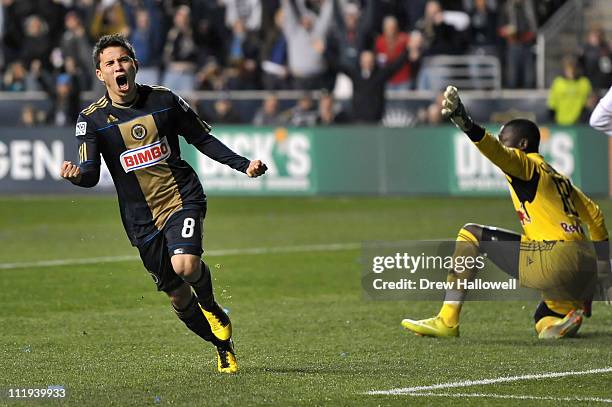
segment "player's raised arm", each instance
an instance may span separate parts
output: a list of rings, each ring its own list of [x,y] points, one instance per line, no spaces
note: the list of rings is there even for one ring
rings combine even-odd
[[[517,143],[510,148],[504,145],[481,126],[475,123],[467,112],[460,99],[457,88],[453,86],[448,86],[444,93],[444,99],[442,103],[442,115],[448,118],[472,140],[480,151],[484,155],[503,171],[509,175],[524,180],[531,180],[536,170],[536,164],[531,160],[527,158],[527,152],[537,152],[537,148],[533,151],[531,151],[526,138],[518,139],[518,135],[514,135]]]
[[[91,128],[88,128],[88,124],[83,115],[80,115],[77,122],[75,131],[79,146],[79,165],[74,164],[70,161],[64,161],[61,166],[60,171],[60,176],[65,179],[78,186],[90,188],[94,186],[98,183],[100,174],[100,156],[98,151],[96,135]]]
[[[187,142],[195,146],[199,151],[218,162],[225,164],[238,171],[245,173],[250,177],[257,177],[264,174],[267,170],[267,166],[259,160],[251,161],[233,151],[210,133],[212,127],[202,120],[181,97],[174,95],[178,113],[178,120],[180,135],[184,137]]]
[[[592,113],[590,117],[589,122],[590,126],[595,129],[603,132],[609,136],[612,136],[612,88],[611,86],[606,94],[598,103]]]

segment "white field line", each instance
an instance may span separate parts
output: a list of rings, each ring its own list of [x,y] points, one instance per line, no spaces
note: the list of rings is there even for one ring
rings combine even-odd
[[[393,395],[410,394],[418,392],[442,389],[466,387],[480,385],[487,385],[528,380],[535,380],[571,376],[599,374],[612,372],[612,367],[605,367],[607,368],[593,369],[582,371],[553,372],[547,373],[493,378],[494,379],[471,380],[438,384],[426,386],[421,386],[402,388],[387,390],[370,391],[365,394],[371,395]]]
[[[487,398],[506,399],[529,400],[543,400],[577,402],[589,402],[612,403],[612,399],[593,397],[563,397],[541,396],[519,395],[492,394],[482,393],[436,393],[427,392],[423,393],[413,393],[401,394],[406,396],[423,397],[427,397],[434,396],[432,397],[465,398]]]
[[[331,244],[308,245],[292,246],[286,246],[255,248],[231,249],[210,250],[205,252],[205,256],[252,255],[289,253],[310,252],[338,251],[359,249],[362,243],[333,243]],[[29,262],[7,263],[0,263],[0,270],[4,270],[24,268],[52,267],[56,266],[79,265],[119,262],[140,260],[140,257],[135,255],[125,255],[123,256],[112,256],[102,257],[47,260]]]

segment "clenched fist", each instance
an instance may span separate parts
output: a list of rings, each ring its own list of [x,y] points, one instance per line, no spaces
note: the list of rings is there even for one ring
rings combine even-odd
[[[265,164],[263,164],[261,160],[253,160],[255,161],[251,161],[246,171],[246,173],[249,177],[254,178],[264,174],[268,168]]]
[[[64,161],[61,167],[60,172],[61,177],[70,181],[74,183],[78,183],[80,181],[81,175],[80,169],[78,165],[76,165],[69,161]]]

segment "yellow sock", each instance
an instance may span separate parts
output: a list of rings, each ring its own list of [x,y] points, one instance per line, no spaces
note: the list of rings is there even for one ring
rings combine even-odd
[[[441,308],[438,315],[449,328],[459,324],[461,309],[465,292],[458,290],[447,291],[446,299]],[[458,234],[453,257],[466,256],[475,257],[478,253],[478,248],[479,242],[475,236],[469,231],[462,228]],[[456,282],[458,278],[472,280],[474,272],[471,270],[466,270],[459,275],[450,269],[447,279],[448,282]]]
[[[454,258],[461,257],[476,257],[479,252],[479,242],[475,236],[471,232],[463,228],[459,232],[456,240],[455,249],[453,255]],[[463,279],[472,280],[475,274],[474,269],[466,269],[461,273],[457,273],[453,270],[450,270],[447,278],[447,282],[454,282],[459,279]]]
[[[581,308],[581,304],[577,302],[573,301],[563,301],[545,300],[545,303],[548,308],[554,312],[563,315],[567,315],[571,311],[576,309]]]
[[[459,324],[460,315],[462,304],[459,302],[444,302],[438,314],[446,326],[453,327]]]
[[[547,327],[555,324],[562,320],[562,318],[560,318],[552,316],[545,316],[538,321],[535,326],[535,329],[538,334],[545,328]]]
[[[471,242],[477,248],[479,244],[478,240],[473,233],[468,230],[464,228],[461,228],[456,239],[459,242]],[[477,251],[476,249],[476,253],[477,255]]]

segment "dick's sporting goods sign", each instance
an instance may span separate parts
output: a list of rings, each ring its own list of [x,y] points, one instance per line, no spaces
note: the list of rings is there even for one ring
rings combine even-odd
[[[191,164],[196,168],[207,192],[240,193],[247,193],[312,194],[316,192],[313,165],[314,153],[311,133],[298,130],[288,130],[283,128],[262,130],[255,128],[221,128],[214,131],[215,136],[234,151],[241,155],[254,159],[260,159],[267,165],[268,169],[265,176],[255,179],[251,179],[227,166],[212,160],[196,151],[190,146],[183,146],[181,150],[191,149],[190,153],[186,155]]]
[[[501,170],[484,157],[471,141],[461,133],[457,132],[452,137],[454,168],[454,178],[451,183],[451,192],[459,194],[488,193],[507,190],[507,182]],[[576,139],[574,131],[557,130],[552,133],[545,129],[540,146],[540,152],[551,165],[559,172],[573,179],[579,178],[580,166],[576,165],[580,158],[576,151]]]
[[[234,195],[314,195],[318,194],[435,195],[503,195],[508,193],[503,174],[483,156],[467,138],[453,127],[420,128],[338,127],[285,129],[244,126],[220,127],[212,128],[215,135],[236,152],[252,159],[261,159],[270,168],[265,176],[253,179],[205,156],[185,142],[181,146],[182,156],[196,169],[207,193]],[[72,129],[45,128],[27,129],[3,127],[0,131],[0,187],[1,193],[88,193],[92,191],[76,187],[59,178],[58,170],[63,160],[77,161],[77,145]],[[590,194],[608,195],[608,137],[585,126],[542,128],[541,153],[557,170],[569,176],[574,183]],[[93,191],[114,192],[112,181],[103,163],[100,182]],[[499,129],[495,126],[487,126],[494,133]]]

